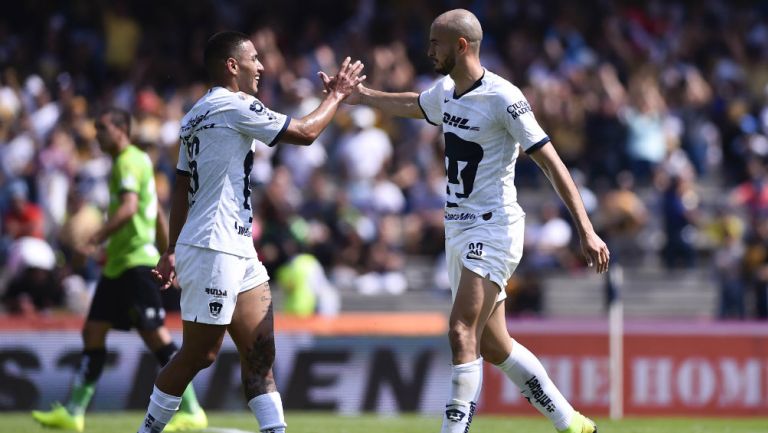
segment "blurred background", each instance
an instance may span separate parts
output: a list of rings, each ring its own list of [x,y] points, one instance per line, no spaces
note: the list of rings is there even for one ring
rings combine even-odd
[[[133,142],[149,152],[154,162],[160,199],[167,212],[178,151],[179,119],[206,90],[201,48],[215,31],[234,29],[250,34],[265,67],[257,97],[274,110],[299,117],[313,110],[322,97],[317,71],[332,72],[346,55],[365,61],[368,87],[389,91],[422,91],[438,78],[426,56],[429,25],[440,12],[460,6],[475,12],[483,26],[482,65],[520,86],[578,184],[591,219],[611,249],[613,271],[608,278],[591,274],[579,253],[578,238],[554,190],[530,159],[520,156],[516,177],[520,203],[527,212],[524,260],[506,288],[512,335],[528,335],[560,382],[576,377],[565,391],[583,405],[604,412],[608,406],[607,367],[606,307],[620,292],[627,321],[627,351],[651,349],[625,361],[625,398],[637,413],[698,413],[719,408],[729,414],[753,414],[768,406],[768,390],[748,388],[768,377],[766,357],[768,302],[768,2],[606,1],[397,0],[240,2],[235,0],[181,1],[26,0],[4,10],[0,22],[0,292],[5,342],[0,352],[31,337],[51,340],[52,350],[30,347],[37,364],[9,355],[19,370],[0,379],[0,391],[13,389],[11,378],[33,384],[69,369],[61,354],[78,352],[78,330],[100,271],[101,258],[78,255],[78,248],[100,225],[108,199],[109,157],[98,149],[93,121],[100,108],[115,105],[133,113]],[[287,407],[356,410],[430,410],[441,405],[442,393],[422,390],[440,389],[448,358],[441,317],[451,306],[443,249],[444,159],[441,131],[421,120],[389,118],[371,109],[346,107],[311,147],[259,145],[251,179],[255,212],[253,241],[270,274],[283,329],[284,385],[290,387]],[[304,353],[327,354],[324,344],[347,351],[364,378],[369,370],[395,371],[380,403],[366,388],[350,396],[366,402],[322,406],[296,376],[297,369],[339,358],[302,358]],[[55,389],[1,401],[6,410],[42,406],[66,392],[66,376]],[[143,407],[143,395],[129,399],[122,393],[102,408]],[[495,398],[515,410],[527,410],[519,396],[499,388]],[[586,340],[599,336],[586,351],[572,350],[567,335],[581,332]],[[367,335],[377,335],[395,358],[380,357],[378,342],[353,343]],[[665,401],[657,385],[681,376]],[[729,347],[731,359],[719,358],[719,349],[698,353],[702,346]],[[115,365],[130,369],[141,362],[125,355]],[[125,348],[141,350],[137,336],[125,335]],[[425,347],[434,355],[435,371],[419,349]],[[405,386],[420,376],[427,384],[419,389]],[[342,380],[333,387],[355,387],[354,381]],[[728,334],[739,348],[718,340]],[[169,310],[179,293],[167,293]],[[215,389],[208,398],[209,406],[217,403]],[[314,343],[293,337],[306,334]]]

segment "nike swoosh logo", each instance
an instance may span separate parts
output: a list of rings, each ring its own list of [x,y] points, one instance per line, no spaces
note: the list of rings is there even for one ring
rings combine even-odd
[[[450,100],[446,98],[445,100],[444,98],[444,103],[448,103],[449,101]]]

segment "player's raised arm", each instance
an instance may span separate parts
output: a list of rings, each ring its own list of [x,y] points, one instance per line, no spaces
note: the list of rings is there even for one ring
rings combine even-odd
[[[389,115],[402,117],[419,118],[424,118],[423,112],[419,106],[419,94],[414,92],[406,92],[398,93],[384,92],[371,89],[359,84],[350,95],[346,98],[344,102],[351,105],[367,105],[376,108]],[[325,92],[328,93],[330,88],[334,83],[334,78],[328,77],[327,73],[319,72],[325,88]]]
[[[532,151],[529,155],[543,171],[566,206],[572,216],[580,237],[582,251],[590,266],[594,265],[598,273],[607,272],[610,254],[605,242],[596,234],[588,217],[579,192],[567,168],[557,153],[550,141],[536,150]]]
[[[298,119],[291,119],[287,129],[280,140],[286,142],[303,145],[310,145],[328,125],[332,119],[342,101],[350,95],[354,90],[367,76],[361,75],[364,65],[359,61],[352,63],[348,56],[342,64],[337,75],[332,79],[332,83],[327,89],[325,98],[317,108],[305,117]]]

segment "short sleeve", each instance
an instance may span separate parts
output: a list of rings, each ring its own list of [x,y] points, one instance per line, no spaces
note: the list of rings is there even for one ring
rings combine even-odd
[[[141,172],[141,167],[136,163],[136,159],[128,158],[123,157],[117,160],[114,170],[117,190],[121,193],[128,192],[134,192],[138,193],[140,188]]]
[[[495,108],[505,128],[520,145],[526,153],[531,153],[540,148],[551,140],[538,123],[536,119],[529,103],[519,89],[515,87],[511,87],[501,92],[500,96],[501,100]]]
[[[237,97],[233,98],[235,109],[229,120],[232,128],[245,135],[272,146],[276,144],[289,125],[291,118],[286,115],[273,111],[268,108],[259,100],[250,96],[243,99],[239,93]]]
[[[187,146],[186,142],[184,138],[180,139],[179,155],[176,167],[176,172],[181,175],[190,176],[191,172],[189,165],[189,161],[187,151]]]
[[[418,104],[427,122],[438,127],[440,124],[440,120],[442,117],[442,103],[441,99],[444,95],[443,86],[443,80],[439,80],[430,88],[421,93],[418,97]]]

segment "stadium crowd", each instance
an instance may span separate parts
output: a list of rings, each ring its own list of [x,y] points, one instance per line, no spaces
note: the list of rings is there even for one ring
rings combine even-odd
[[[481,53],[484,65],[519,86],[581,187],[585,204],[611,247],[613,261],[629,266],[712,269],[721,287],[720,318],[768,317],[768,171],[768,3],[735,4],[722,0],[683,2],[440,0],[413,2],[400,0],[241,2],[232,0],[181,2],[75,0],[64,2],[26,1],[6,10],[0,20],[0,257],[3,268],[0,291],[6,312],[31,313],[61,306],[83,312],[99,269],[99,259],[82,254],[84,242],[99,226],[106,203],[110,160],[96,143],[93,118],[99,109],[112,105],[132,111],[134,141],[152,155],[161,203],[167,210],[178,150],[179,122],[183,114],[206,90],[200,47],[218,29],[249,31],[265,67],[258,96],[268,107],[298,117],[317,105],[321,87],[316,71],[331,71],[343,55],[364,59],[370,88],[392,91],[423,89],[437,78],[426,56],[429,23],[447,8],[464,7],[476,13],[485,31]],[[332,127],[310,147],[259,145],[251,178],[256,214],[253,233],[259,256],[287,296],[314,298],[295,314],[338,312],[338,291],[379,294],[447,288],[443,259],[444,158],[440,130],[423,121],[388,118],[366,107],[341,111]],[[539,276],[550,271],[579,272],[583,268],[567,216],[531,160],[522,157],[517,166],[517,184],[528,215],[525,258],[508,291],[514,312],[533,315],[540,309]],[[410,287],[404,272],[410,256],[428,257],[435,265],[433,287]]]

